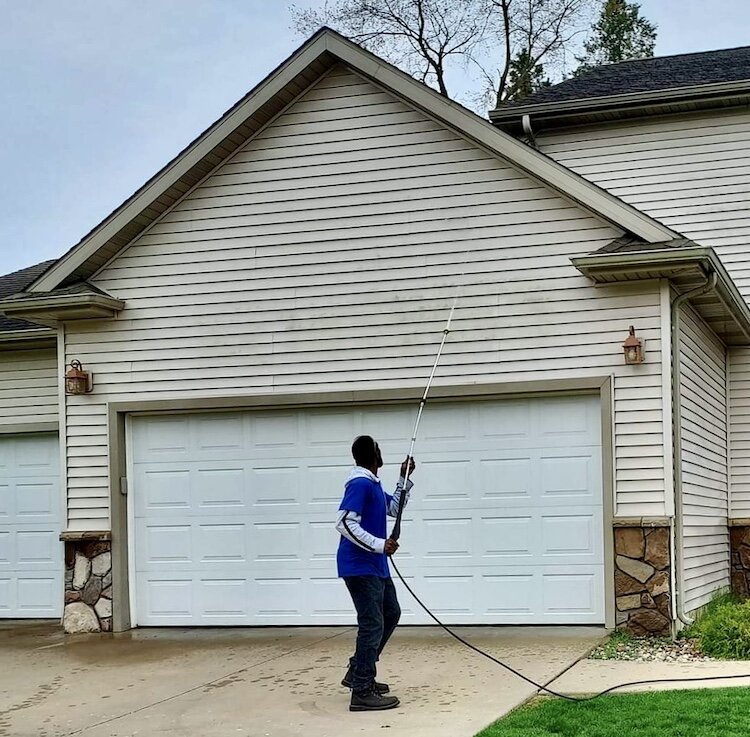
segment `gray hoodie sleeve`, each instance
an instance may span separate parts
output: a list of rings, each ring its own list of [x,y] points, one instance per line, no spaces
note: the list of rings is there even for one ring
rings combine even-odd
[[[337,517],[336,528],[341,535],[359,547],[370,552],[382,554],[384,551],[385,539],[378,538],[367,532],[361,526],[361,517],[358,513],[348,510],[340,510]]]
[[[405,494],[404,505],[408,504],[410,496],[410,491],[413,486],[413,482],[410,479],[406,484],[406,488],[404,491],[405,478],[401,477],[398,482],[390,503],[387,510],[389,516],[394,517],[397,515],[399,503],[402,494]]]

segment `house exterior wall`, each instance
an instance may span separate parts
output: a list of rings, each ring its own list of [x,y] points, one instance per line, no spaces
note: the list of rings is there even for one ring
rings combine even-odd
[[[65,350],[96,373],[94,394],[67,398],[69,525],[70,530],[109,529],[107,402],[350,391],[424,386],[456,289],[461,297],[436,381],[444,386],[614,376],[616,514],[632,516],[665,514],[659,285],[595,288],[570,265],[570,257],[591,252],[618,236],[620,232],[355,74],[339,67],[319,82],[91,280],[127,304],[116,320],[69,326]],[[621,342],[633,322],[647,342],[647,363],[637,367],[623,365]]]
[[[750,176],[750,111],[742,109],[698,113],[593,126],[540,135],[537,140],[543,152],[688,237],[715,249],[744,297],[750,300]],[[750,348],[733,346],[729,351],[730,459],[730,517],[750,518],[750,356]]]
[[[680,321],[680,338],[681,468],[683,499],[684,571],[684,609],[690,611],[705,604],[715,590],[730,584],[728,512],[727,395],[726,348],[690,306],[683,306]]]
[[[11,431],[18,428],[33,429],[34,425],[52,424],[58,422],[58,384],[56,352],[54,348],[30,348],[22,350],[0,350],[0,432]]]

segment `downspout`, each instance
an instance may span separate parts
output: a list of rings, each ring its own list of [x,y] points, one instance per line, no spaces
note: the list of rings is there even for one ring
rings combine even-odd
[[[522,116],[521,122],[523,130],[528,142],[533,148],[538,149],[535,136],[531,123],[531,119],[530,115],[526,114]]]
[[[676,615],[683,624],[690,625],[694,621],[684,612],[684,567],[683,544],[684,540],[683,517],[682,473],[682,417],[680,400],[681,394],[680,333],[680,311],[683,304],[714,289],[718,278],[717,273],[712,271],[704,284],[679,296],[672,302],[671,309],[672,393],[673,421],[673,475],[674,513],[673,556],[675,572],[675,587]]]

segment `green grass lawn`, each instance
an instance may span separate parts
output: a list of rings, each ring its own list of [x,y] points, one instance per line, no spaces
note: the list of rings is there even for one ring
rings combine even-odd
[[[545,699],[518,710],[482,731],[477,737],[747,737],[750,733],[750,688],[726,688],[720,689],[657,692],[606,696],[587,703],[573,703],[558,699]]]

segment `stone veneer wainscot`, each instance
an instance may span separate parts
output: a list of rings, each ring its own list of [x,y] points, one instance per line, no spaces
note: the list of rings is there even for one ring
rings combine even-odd
[[[639,518],[634,520],[617,520],[614,524],[616,618],[617,627],[636,635],[669,635],[671,631],[671,580],[669,534],[668,521],[660,518],[655,519]]]
[[[85,533],[73,536],[64,532],[61,538],[65,544],[65,584],[63,626],[66,633],[112,632],[112,591],[111,538],[110,533]]]

